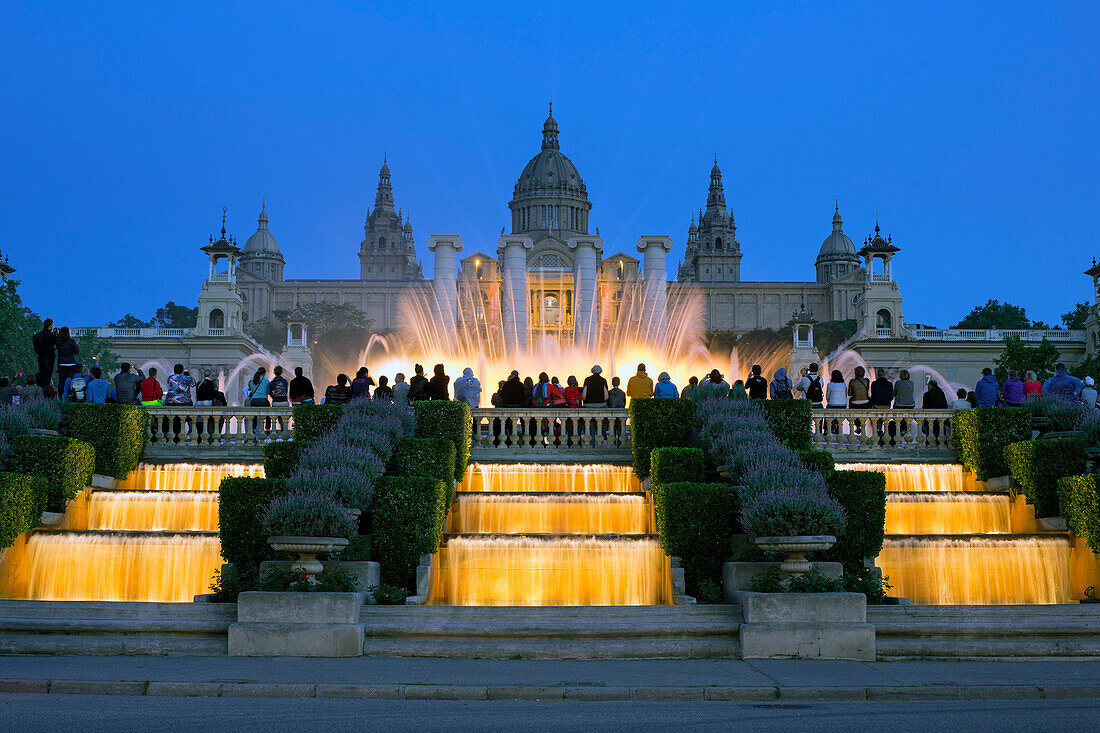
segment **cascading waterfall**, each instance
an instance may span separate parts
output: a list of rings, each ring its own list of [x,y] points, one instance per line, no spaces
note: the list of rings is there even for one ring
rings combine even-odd
[[[670,564],[656,539],[651,502],[628,467],[593,465],[472,465],[468,470],[449,515],[446,536],[434,563],[429,603],[444,605],[545,606],[580,605],[655,605],[672,603]]]
[[[1014,501],[1007,491],[993,491],[964,474],[959,464],[850,464],[838,468],[885,472],[887,479],[886,541],[876,563],[892,586],[891,593],[921,604],[1041,604],[1064,603],[1071,600],[1070,563],[1072,549],[1065,533],[1038,532],[1033,512],[1019,496]]]
[[[23,537],[0,558],[0,597],[42,600],[131,601],[184,602],[208,591],[213,572],[222,564],[218,531],[218,485],[224,476],[263,476],[263,465],[142,464],[115,489],[87,489],[71,502],[56,529],[38,529]]]

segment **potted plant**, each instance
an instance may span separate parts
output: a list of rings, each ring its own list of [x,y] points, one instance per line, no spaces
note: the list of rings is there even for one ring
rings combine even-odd
[[[273,499],[267,506],[263,519],[265,529],[269,536],[268,543],[277,551],[297,553],[299,559],[292,565],[292,569],[306,574],[313,583],[313,577],[323,571],[323,564],[316,558],[319,553],[336,553],[348,546],[349,540],[355,533],[355,528],[342,507],[338,505],[328,493],[315,490],[298,490]]]
[[[844,509],[835,499],[823,492],[811,489],[780,488],[764,490],[756,494],[743,510],[741,520],[743,528],[754,540],[757,546],[767,551],[785,553],[786,557],[780,567],[784,572],[797,576],[810,570],[811,566],[805,555],[810,552],[828,550],[836,541],[836,535],[843,530],[846,520]]]

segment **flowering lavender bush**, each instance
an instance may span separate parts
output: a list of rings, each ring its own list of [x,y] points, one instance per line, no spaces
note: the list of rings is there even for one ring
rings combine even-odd
[[[846,525],[846,514],[839,502],[822,490],[802,488],[796,489],[783,487],[763,490],[757,493],[741,512],[741,523],[746,532],[753,537],[776,536],[839,535]]]
[[[1030,410],[1035,417],[1046,417],[1050,419],[1054,430],[1062,431],[1080,430],[1081,423],[1098,410],[1087,407],[1079,401],[1068,400],[1058,395],[1046,395],[1040,400],[1026,403],[1025,407]]]
[[[375,451],[368,446],[358,442],[340,440],[339,436],[334,433],[318,441],[302,452],[297,469],[309,471],[339,466],[357,470],[375,479],[384,473],[385,464]]]
[[[34,428],[49,430],[58,430],[61,422],[61,409],[60,404],[57,400],[47,399],[32,399],[23,401],[20,406],[30,418]]]
[[[338,504],[334,502],[331,496],[323,491],[311,490],[297,490],[275,498],[266,506],[263,518],[264,530],[271,536],[324,537],[339,537],[351,539],[356,533],[356,529]]]
[[[0,407],[0,433],[10,441],[17,437],[27,434],[31,429],[36,427],[34,420],[25,407],[21,405],[5,405]]]
[[[299,468],[286,482],[287,489],[291,491],[317,491],[323,493],[344,506],[364,510],[368,508],[373,497],[375,478],[357,468],[341,465],[331,465],[307,469]]]

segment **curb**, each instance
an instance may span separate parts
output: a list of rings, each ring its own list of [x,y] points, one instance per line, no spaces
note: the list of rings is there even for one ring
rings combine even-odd
[[[490,686],[410,684],[251,683],[118,681],[4,679],[0,681],[0,694],[55,694],[200,697],[427,700],[472,701],[690,701],[781,702],[1044,700],[1077,700],[1100,699],[1100,684],[1072,685],[940,685],[841,687],[759,687],[684,686],[668,687],[538,686]]]

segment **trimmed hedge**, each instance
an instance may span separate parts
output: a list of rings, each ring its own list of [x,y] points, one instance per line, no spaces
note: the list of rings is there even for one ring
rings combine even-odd
[[[344,413],[344,405],[329,405],[314,404],[294,406],[292,410],[294,441],[300,443],[308,443],[321,437],[333,429]]]
[[[703,482],[705,470],[705,454],[701,449],[695,448],[663,447],[654,449],[650,454],[651,474],[651,480],[653,484],[666,484],[680,482]]]
[[[764,408],[764,415],[773,433],[787,446],[796,451],[809,450],[811,445],[812,404],[807,400],[801,399],[760,401]]]
[[[300,454],[305,446],[295,441],[285,441],[283,442],[273,442],[265,445],[263,449],[265,474],[266,478],[284,479],[289,478],[294,472],[299,464]]]
[[[455,480],[459,481],[463,479],[470,456],[473,423],[470,407],[465,402],[441,400],[422,400],[414,403],[416,422],[415,435],[420,438],[430,438],[450,440],[455,445],[456,453],[453,473]]]
[[[30,435],[16,438],[12,444],[7,464],[16,472],[46,479],[45,509],[52,512],[64,512],[68,502],[89,485],[96,467],[95,450],[86,442],[72,438]]]
[[[653,449],[663,447],[691,447],[695,404],[691,400],[675,398],[637,398],[632,400],[629,407],[630,429],[634,472],[640,480],[650,476],[651,468],[650,455]]]
[[[45,479],[17,473],[0,473],[0,550],[10,547],[19,535],[37,526],[44,506],[47,489]]]
[[[829,552],[829,557],[845,563],[862,564],[865,558],[874,558],[881,552],[883,545],[886,508],[886,477],[884,473],[875,472],[837,470],[827,477],[828,492],[841,503],[847,514],[847,523],[845,529],[837,538],[837,543]]]
[[[721,583],[722,560],[730,553],[730,538],[733,532],[735,502],[733,490],[728,484],[688,482],[674,482],[654,486],[652,490],[656,521],[662,547],[667,554],[679,557],[685,573],[687,592],[693,595],[697,593],[700,583],[707,581]]]
[[[431,478],[386,476],[379,481],[375,491],[372,515],[372,557],[380,563],[382,582],[415,591],[416,573],[420,555],[435,553],[440,543],[446,513],[447,487],[443,481]]]
[[[456,452],[454,444],[449,440],[429,438],[405,438],[398,443],[393,456],[393,466],[398,475],[412,477],[424,477],[442,480],[449,488],[453,483],[454,469]]]
[[[1085,540],[1089,548],[1095,553],[1100,553],[1100,488],[1095,474],[1064,477],[1058,481],[1058,492],[1067,526],[1078,536]]]
[[[797,452],[799,457],[808,469],[819,472],[827,478],[835,471],[835,459],[832,453],[826,450],[802,450]]]
[[[68,430],[69,436],[89,443],[95,449],[95,473],[122,480],[135,469],[143,456],[148,440],[148,415],[141,406],[116,404],[82,404],[70,404]]]
[[[1013,443],[1029,440],[1031,436],[1031,412],[1024,408],[994,408],[977,408],[956,412],[952,419],[952,440],[957,458],[981,481],[1009,474],[1009,469],[1004,454],[1005,447]]]
[[[1083,439],[1055,440],[1024,441],[1007,445],[1004,450],[1004,458],[1012,477],[1022,488],[1028,500],[1035,508],[1036,516],[1041,518],[1065,515],[1060,506],[1058,491],[1058,481],[1064,477],[1081,475],[1085,472],[1086,444]]]
[[[219,530],[222,558],[235,565],[239,573],[257,572],[260,562],[274,558],[273,552],[268,544],[262,521],[265,507],[272,499],[283,492],[283,481],[278,479],[249,477],[225,477],[219,487]]]

